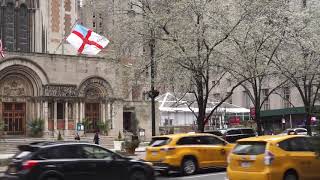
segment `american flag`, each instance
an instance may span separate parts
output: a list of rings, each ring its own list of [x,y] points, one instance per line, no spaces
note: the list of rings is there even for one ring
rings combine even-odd
[[[3,59],[4,56],[5,58],[3,50],[2,40],[0,38],[0,55]]]

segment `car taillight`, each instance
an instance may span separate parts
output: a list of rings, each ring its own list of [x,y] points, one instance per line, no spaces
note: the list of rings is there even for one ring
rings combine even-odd
[[[170,152],[176,149],[177,148],[169,147],[167,148],[162,148],[160,149],[161,151]]]
[[[22,165],[22,170],[28,170],[38,165],[38,161],[32,160],[27,160],[29,161],[25,161]]]
[[[274,160],[275,157],[274,154],[273,154],[269,151],[265,151],[265,155],[264,160],[265,165],[271,165],[273,160]]]

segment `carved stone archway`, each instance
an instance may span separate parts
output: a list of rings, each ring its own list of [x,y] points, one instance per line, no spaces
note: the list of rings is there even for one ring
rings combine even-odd
[[[28,128],[26,128],[26,124],[31,120],[36,118],[40,118],[41,114],[41,101],[37,98],[43,96],[43,87],[44,83],[48,83],[47,77],[43,70],[35,63],[29,60],[16,58],[12,59],[11,58],[0,62],[0,120],[4,122],[5,126],[5,132],[9,135],[24,135],[28,134]]]
[[[82,98],[83,102],[81,102],[83,107],[84,107],[84,117],[88,122],[88,126],[86,129],[87,132],[93,132],[97,130],[99,122],[106,122],[107,117],[106,116],[110,110],[110,102],[107,102],[107,98],[113,96],[113,92],[111,87],[109,83],[107,81],[100,77],[90,77],[83,81],[80,85],[78,90],[79,94],[79,97]],[[108,109],[109,106],[109,110]]]
[[[100,77],[90,77],[82,82],[79,87],[79,97],[86,97],[90,99],[97,98],[104,98],[108,97],[113,96],[113,91],[110,84],[104,79]]]

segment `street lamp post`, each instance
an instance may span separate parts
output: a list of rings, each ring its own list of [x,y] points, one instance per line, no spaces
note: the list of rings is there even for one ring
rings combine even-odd
[[[160,93],[156,90],[155,89],[154,85],[155,73],[155,63],[154,59],[155,53],[155,35],[153,30],[151,30],[151,38],[149,42],[150,52],[150,58],[151,78],[151,89],[149,93],[149,97],[151,98],[151,113],[152,119],[151,117],[152,123],[152,136],[155,136],[156,134],[156,129],[155,112],[155,99],[159,94]]]

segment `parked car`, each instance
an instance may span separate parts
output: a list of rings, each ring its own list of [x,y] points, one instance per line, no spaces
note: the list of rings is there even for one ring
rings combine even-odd
[[[299,135],[307,135],[308,133],[307,134],[307,129],[303,128],[290,128],[283,131],[283,132],[278,135],[288,135],[289,133],[293,133]]]
[[[319,169],[320,165],[320,159],[315,151],[313,143],[312,137],[301,135],[277,135],[275,136],[262,136],[249,138],[238,140],[236,145],[228,157],[227,175],[229,180],[237,180],[241,179],[252,180],[297,180],[299,179],[304,180],[308,179],[313,180],[320,179],[320,173]]]
[[[154,171],[150,163],[131,159],[120,155],[94,144],[85,143],[59,142],[43,142],[26,145],[22,145],[18,147],[20,151],[14,156],[8,167],[4,179],[11,180],[89,180],[87,179],[96,180],[121,180],[154,180]]]
[[[217,136],[211,134],[199,133],[189,133],[187,134],[180,134],[168,135],[153,137],[151,143],[146,149],[146,156],[145,160],[152,163],[154,165],[154,169],[159,172],[165,174],[169,173],[171,171],[180,171],[184,175],[188,175],[195,174],[198,170],[202,168],[219,167],[227,167],[227,156],[229,152],[230,152],[234,145],[227,142],[221,138]]]
[[[250,137],[254,137],[256,136],[256,132],[251,128],[230,128],[225,131],[223,135],[223,138],[230,143],[235,143],[237,140]]]
[[[223,137],[223,132],[219,130],[212,130],[204,132],[206,133],[218,136],[219,137]]]

